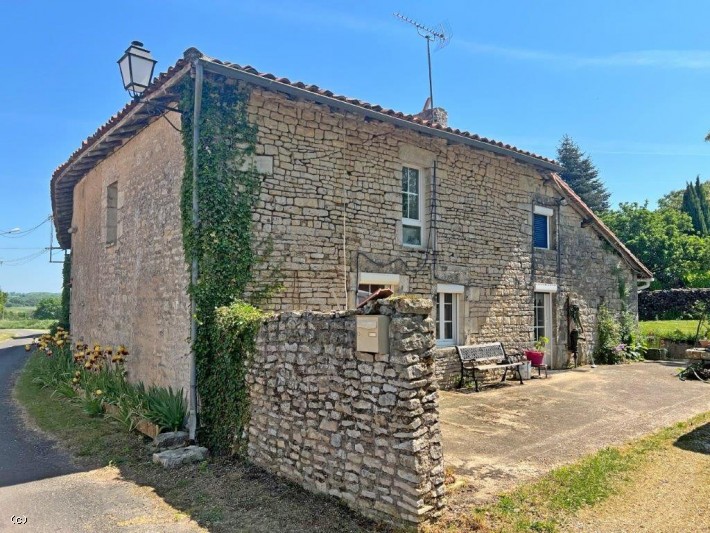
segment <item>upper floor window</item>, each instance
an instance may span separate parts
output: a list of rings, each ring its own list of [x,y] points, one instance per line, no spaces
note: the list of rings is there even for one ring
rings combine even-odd
[[[402,230],[403,244],[410,246],[422,246],[422,188],[420,172],[418,169],[407,167],[402,167]]]
[[[106,244],[115,244],[117,240],[117,229],[118,207],[118,185],[116,181],[107,187],[106,214]]]
[[[540,206],[534,206],[533,223],[533,240],[535,248],[550,249],[551,247],[551,221],[553,214],[553,210],[552,209]]]

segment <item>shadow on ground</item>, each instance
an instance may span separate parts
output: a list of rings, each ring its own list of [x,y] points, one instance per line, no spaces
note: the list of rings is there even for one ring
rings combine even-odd
[[[674,446],[687,451],[710,455],[710,423],[707,423],[678,438],[674,444]]]

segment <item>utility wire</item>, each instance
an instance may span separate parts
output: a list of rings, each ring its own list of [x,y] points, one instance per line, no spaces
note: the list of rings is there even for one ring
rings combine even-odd
[[[33,227],[29,229],[21,231],[10,233],[0,233],[0,236],[5,238],[12,239],[22,238],[32,233],[50,221],[51,221],[52,217],[53,216],[49,215],[39,223]]]
[[[36,252],[28,255],[10,259],[6,260],[0,260],[0,266],[21,266],[26,264],[48,253],[50,251],[46,248]]]

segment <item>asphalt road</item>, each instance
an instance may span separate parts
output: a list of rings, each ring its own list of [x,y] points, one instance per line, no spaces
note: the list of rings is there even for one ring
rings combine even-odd
[[[67,454],[55,448],[53,443],[38,433],[27,429],[17,407],[12,399],[12,392],[14,381],[14,374],[22,368],[27,356],[24,345],[37,334],[30,331],[21,330],[16,333],[21,337],[0,344],[0,437],[2,444],[0,455],[0,488],[70,473],[78,471]]]
[[[183,532],[205,531],[186,515],[173,508],[154,493],[151,487],[137,485],[122,478],[117,468],[109,467],[82,472],[73,462],[70,455],[53,444],[46,436],[27,426],[12,398],[14,374],[22,368],[27,356],[23,346],[28,342],[26,337],[0,343],[0,461],[0,531],[62,532],[73,533],[78,531],[103,532]],[[21,336],[32,332],[20,332]]]

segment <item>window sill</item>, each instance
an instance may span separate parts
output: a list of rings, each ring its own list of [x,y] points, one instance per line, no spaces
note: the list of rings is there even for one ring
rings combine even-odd
[[[453,340],[437,340],[436,343],[436,348],[451,348],[456,346],[456,342]]]

